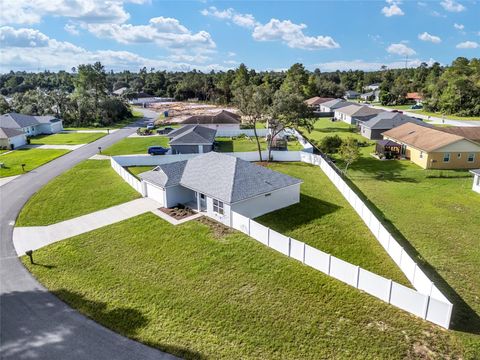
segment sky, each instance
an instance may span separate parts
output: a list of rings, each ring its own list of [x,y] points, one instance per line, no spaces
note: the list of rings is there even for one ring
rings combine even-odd
[[[283,70],[300,61],[308,69],[326,71],[356,69],[367,70],[379,70],[382,65],[394,68],[437,62],[447,65],[458,56],[480,57],[480,0],[402,1],[398,0],[374,1],[220,1],[94,0],[0,0],[0,72],[4,73],[13,70],[37,71],[50,70],[70,70],[77,65],[99,61],[109,70],[119,71],[126,70],[137,71],[141,68],[172,71],[197,70],[204,71],[233,69],[241,63],[257,70]]]

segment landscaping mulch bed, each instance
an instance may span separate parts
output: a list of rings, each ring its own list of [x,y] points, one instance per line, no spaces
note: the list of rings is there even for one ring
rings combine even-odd
[[[213,236],[217,239],[219,239],[231,234],[235,233],[235,230],[219,222],[213,220],[205,216],[203,216],[195,220],[203,224],[208,226],[212,230]]]
[[[174,208],[168,208],[162,207],[158,209],[177,220],[181,220],[185,218],[189,217],[195,214],[195,212],[191,209],[187,207],[183,208],[176,207]]]

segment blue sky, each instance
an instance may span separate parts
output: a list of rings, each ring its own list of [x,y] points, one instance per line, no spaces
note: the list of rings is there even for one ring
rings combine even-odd
[[[204,71],[234,69],[240,62],[258,70],[285,69],[295,62],[300,62],[310,69],[319,68],[323,71],[351,69],[376,70],[385,65],[391,68],[404,67],[407,56],[409,66],[417,66],[421,61],[448,64],[457,56],[480,57],[480,3],[476,1],[441,0],[435,1],[188,1],[111,0],[107,2],[92,0],[3,0],[0,15],[0,40],[3,54],[0,58],[0,71],[21,70],[28,71],[70,69],[80,63],[100,61],[109,69],[120,70],[124,69],[137,70],[142,67],[171,70],[187,70],[195,68]]]

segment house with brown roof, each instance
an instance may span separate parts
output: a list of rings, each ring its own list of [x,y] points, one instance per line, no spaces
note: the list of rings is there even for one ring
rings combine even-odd
[[[341,120],[349,124],[357,125],[362,122],[367,121],[371,119],[380,113],[384,112],[384,110],[372,108],[368,106],[361,106],[353,104],[351,105],[335,109],[334,113],[334,117],[339,120]]]
[[[231,130],[236,129],[240,129],[241,120],[241,116],[232,112],[226,110],[222,110],[217,112],[191,116],[180,122],[181,125],[201,125],[204,127],[215,129],[226,129]]]
[[[409,92],[411,93],[407,93],[405,97],[408,100],[414,100],[417,104],[421,104],[423,100],[423,96],[420,93],[416,92]]]
[[[324,103],[329,101],[334,100],[334,98],[322,97],[314,96],[316,97],[313,97],[304,101],[305,104],[310,107],[314,109],[314,111],[319,111],[321,110],[320,105]]]
[[[409,122],[382,133],[384,139],[393,141],[401,145],[401,155],[406,158],[425,169],[474,169],[480,167],[480,142],[473,141],[462,136],[446,132],[439,129],[428,127],[418,125],[414,123]]]
[[[438,128],[439,130],[452,134],[458,135],[470,140],[480,143],[480,126],[452,126],[450,127],[444,127]]]

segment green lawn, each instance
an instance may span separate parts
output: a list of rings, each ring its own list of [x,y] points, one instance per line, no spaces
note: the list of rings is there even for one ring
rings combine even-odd
[[[4,164],[2,168],[0,168],[0,177],[5,177],[18,175],[23,173],[21,164],[25,164],[25,171],[28,172],[52,160],[69,152],[69,150],[51,149],[18,149],[8,153],[0,155],[0,163]]]
[[[141,196],[132,188],[111,168],[110,161],[106,160],[86,160],[51,181],[32,197],[23,208],[17,220],[16,226],[35,226],[48,225],[83,215],[129,201]]]
[[[149,171],[156,167],[154,166],[134,166],[130,167],[125,168],[133,175],[138,178],[138,174],[148,171]]]
[[[30,138],[31,144],[36,144],[59,145],[69,145],[86,144],[94,141],[108,134],[105,133],[58,133],[51,135],[40,135]]]
[[[148,147],[153,146],[159,146],[168,147],[168,143],[169,139],[165,136],[151,136],[149,137],[133,137],[125,138],[121,140],[113,145],[103,150],[102,149],[102,154],[111,156],[116,155],[141,154],[147,154]]]
[[[38,265],[30,265],[27,258],[21,258],[25,265],[39,280],[61,299],[96,321],[124,335],[187,359],[426,359],[461,358],[463,350],[450,333],[423,321],[282,255],[238,232],[193,221],[174,226],[149,213],[60,242],[36,251],[34,257]]]
[[[411,109],[411,105],[405,105],[389,106],[378,104],[376,105],[388,108],[411,112],[427,116],[442,118],[442,113],[438,113],[426,111],[422,109]],[[448,119],[454,120],[469,121],[480,121],[480,117],[476,116],[463,116],[449,115],[445,114],[445,118]]]
[[[216,151],[221,152],[243,152],[258,151],[257,143],[254,137],[246,138],[238,138],[234,139],[227,137],[218,137],[214,139],[218,143]],[[303,150],[302,146],[297,140],[288,142],[288,150],[293,151],[299,150]],[[263,136],[260,140],[261,148],[263,150],[267,150],[267,143]]]
[[[309,133],[305,130],[303,130],[304,136],[310,139],[320,142],[324,137],[337,135],[343,139],[350,137],[355,138],[362,142],[367,141],[373,142],[360,135],[356,129],[356,127],[348,124],[342,121],[336,121],[334,122],[327,118],[317,120],[314,124],[314,129]]]

